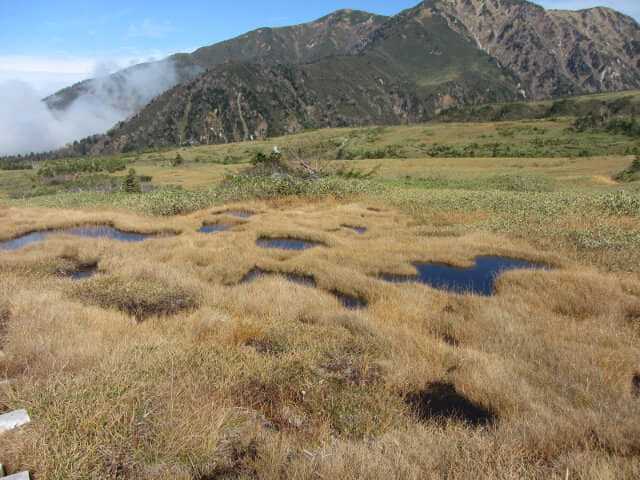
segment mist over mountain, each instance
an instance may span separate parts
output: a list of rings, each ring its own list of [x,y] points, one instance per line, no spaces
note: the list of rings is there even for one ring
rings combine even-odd
[[[11,155],[52,150],[75,140],[106,131],[117,122],[126,118],[148,103],[153,98],[178,83],[178,77],[172,60],[138,65],[111,75],[106,75],[82,82],[61,91],[43,101],[35,90],[24,82],[10,81],[0,83],[0,155]],[[67,98],[69,90],[75,92],[71,98]]]
[[[549,10],[523,0],[427,0],[390,18],[360,11],[340,10],[315,21],[291,27],[262,28],[188,54],[178,54],[161,61],[137,65],[108,76],[84,81],[62,90],[45,99],[46,108],[24,95],[25,119],[10,126],[13,141],[1,142],[3,154],[44,149],[112,128],[107,135],[66,148],[65,154],[116,152],[155,146],[225,142],[294,132],[301,129],[333,126],[410,123],[428,120],[442,110],[458,105],[500,101],[550,98],[582,93],[640,88],[640,26],[631,18],[607,8],[595,8],[576,12]]]

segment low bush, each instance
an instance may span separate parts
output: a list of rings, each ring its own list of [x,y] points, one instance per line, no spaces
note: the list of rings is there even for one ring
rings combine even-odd
[[[116,157],[105,157],[99,158],[90,157],[86,158],[77,158],[47,161],[38,169],[37,174],[39,178],[49,178],[61,175],[67,175],[81,173],[96,173],[106,171],[109,173],[113,173],[124,170],[126,167],[125,161]]]
[[[141,188],[139,180],[136,175],[136,171],[132,167],[129,171],[122,185],[122,191],[126,193],[141,193]]]
[[[22,161],[11,161],[7,160],[0,162],[0,170],[31,170],[33,167],[30,162]]]
[[[617,173],[613,178],[618,181],[628,182],[640,180],[640,154],[636,154],[636,155],[630,166],[626,169],[622,171]]]

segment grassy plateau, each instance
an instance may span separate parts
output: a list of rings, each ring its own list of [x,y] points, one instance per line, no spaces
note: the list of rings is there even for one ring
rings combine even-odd
[[[0,413],[26,408],[33,421],[0,437],[0,459],[9,473],[29,469],[34,479],[145,479],[288,478],[611,479],[640,478],[640,184],[635,168],[639,137],[602,128],[576,129],[569,117],[556,119],[329,129],[252,142],[146,151],[96,159],[90,166],[76,159],[35,165],[33,169],[0,171],[0,242],[29,233],[89,225],[109,225],[125,232],[168,234],[134,243],[60,235],[0,253]],[[476,257],[489,255],[534,261],[551,268],[507,271],[497,278],[493,296],[454,293],[418,283],[389,283],[381,275],[414,275],[417,262],[471,267]],[[255,241],[266,238],[293,238],[319,244],[302,252],[262,248]],[[124,193],[125,167],[135,169],[143,193]],[[319,179],[291,170],[301,162],[322,174]],[[347,309],[336,295],[366,302],[365,308]],[[198,232],[203,225],[227,225],[229,230],[206,234]],[[88,268],[96,275],[78,281],[73,275]],[[257,151],[273,160],[256,166]],[[255,268],[266,274],[243,282]],[[268,155],[276,145],[283,155]]]

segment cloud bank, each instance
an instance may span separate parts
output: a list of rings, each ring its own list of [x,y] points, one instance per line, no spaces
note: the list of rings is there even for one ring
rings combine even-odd
[[[36,90],[27,83],[14,80],[0,82],[0,155],[12,155],[46,151],[62,147],[68,143],[91,135],[105,132],[116,123],[126,118],[150,101],[154,97],[175,85],[178,79],[173,63],[169,61],[161,61],[135,66],[112,75],[104,75],[114,65],[101,65],[96,68],[96,72],[102,75],[82,83],[83,93],[69,105],[57,110],[49,109]]]

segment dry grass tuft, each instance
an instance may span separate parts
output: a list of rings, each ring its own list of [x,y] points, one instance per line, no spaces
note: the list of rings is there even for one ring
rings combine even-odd
[[[11,252],[0,252],[0,311],[6,320],[0,376],[11,382],[0,387],[0,411],[27,407],[34,419],[27,427],[2,438],[0,453],[11,471],[26,469],[43,478],[206,480],[212,478],[565,478],[568,468],[572,478],[635,478],[638,471],[640,429],[637,424],[640,356],[637,320],[640,284],[634,274],[608,274],[579,265],[558,254],[536,250],[524,241],[483,231],[455,236],[424,236],[436,226],[420,225],[384,204],[376,213],[357,203],[311,203],[290,199],[272,204],[248,204],[222,208],[257,212],[227,231],[207,235],[196,232],[203,223],[216,221],[214,209],[168,219],[139,218],[114,212],[47,211],[39,221],[29,210],[8,209],[2,232],[41,229],[88,219],[141,225],[150,231],[182,231],[178,236],[131,244],[60,236]],[[477,255],[502,255],[553,264],[556,270],[510,271],[499,276],[494,297],[459,295],[420,284],[392,284],[376,278],[380,272],[410,274],[414,263],[435,261],[468,267]],[[327,246],[292,252],[259,248],[254,241],[265,233],[322,241]],[[77,284],[54,274],[99,261],[100,273]],[[369,301],[365,309],[347,310],[330,292],[334,291]],[[254,267],[269,273],[248,283],[239,282]],[[340,225],[364,225],[368,232],[361,236]]]
[[[329,352],[325,354],[325,358],[318,364],[322,372],[326,372],[326,376],[338,382],[346,382],[358,386],[373,386],[381,382],[383,378],[383,368],[377,363],[368,361],[360,355],[354,355],[350,352],[339,351],[341,352]]]
[[[264,426],[278,430],[300,427],[302,423],[298,409],[303,397],[302,393],[286,386],[274,383],[266,383],[254,378],[232,386],[229,390],[228,395],[229,400],[236,406],[257,411],[265,418]]]
[[[260,444],[257,439],[250,436],[246,437],[237,434],[226,436],[220,443],[213,455],[215,460],[212,465],[207,465],[203,467],[197,468],[197,472],[192,476],[193,480],[214,480],[228,478],[254,478],[259,474],[256,470],[256,466],[260,451]]]

